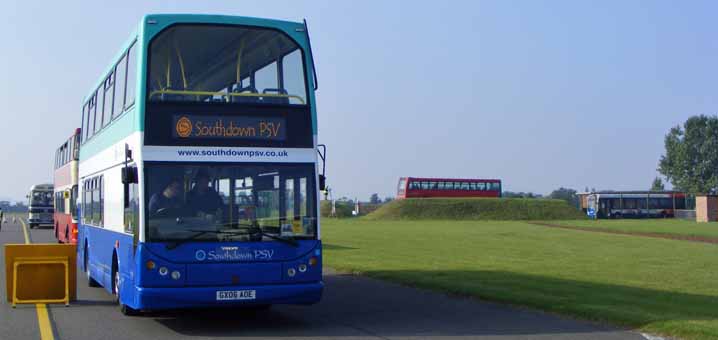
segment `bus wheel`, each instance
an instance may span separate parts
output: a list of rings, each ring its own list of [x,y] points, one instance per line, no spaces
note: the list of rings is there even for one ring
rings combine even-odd
[[[69,232],[69,226],[66,226],[65,236],[65,240],[64,243],[68,243],[68,244],[70,243]]]
[[[34,229],[35,227],[36,226],[32,223],[30,223],[29,226],[30,229]]]
[[[88,284],[88,287],[100,287],[99,283],[92,278],[90,273],[89,262],[89,255],[88,249],[86,244],[85,246],[84,257],[83,262],[84,260],[84,266]]]
[[[133,309],[122,303],[120,296],[120,288],[119,290],[120,282],[120,276],[118,268],[116,264],[113,267],[115,268],[113,276],[113,292],[115,296],[116,301],[120,308],[121,313],[126,316],[134,316],[139,314],[138,310]]]

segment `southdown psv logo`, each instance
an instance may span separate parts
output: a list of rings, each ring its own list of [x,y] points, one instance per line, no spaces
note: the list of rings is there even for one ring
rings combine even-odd
[[[186,117],[182,117],[177,121],[176,126],[176,131],[178,135],[179,136],[183,138],[189,137],[191,135],[193,128],[192,123],[190,119]]]

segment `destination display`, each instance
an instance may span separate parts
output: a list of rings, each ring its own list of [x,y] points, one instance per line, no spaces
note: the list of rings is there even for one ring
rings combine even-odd
[[[251,140],[278,141],[285,141],[287,134],[286,118],[278,117],[215,116],[181,114],[173,116],[172,125],[172,135],[174,139],[217,139],[230,140],[234,139]]]

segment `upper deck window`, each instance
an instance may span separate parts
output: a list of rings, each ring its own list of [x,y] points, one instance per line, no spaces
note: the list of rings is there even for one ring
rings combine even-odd
[[[301,50],[297,44],[286,35],[276,30],[233,26],[191,25],[177,25],[166,30],[154,38],[150,46],[150,67],[148,73],[148,100],[153,102],[174,101],[300,105],[307,104],[304,65]]]

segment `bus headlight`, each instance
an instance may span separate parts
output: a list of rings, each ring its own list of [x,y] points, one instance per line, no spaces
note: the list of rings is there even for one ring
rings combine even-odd
[[[159,270],[159,274],[163,276],[166,276],[168,273],[168,268],[164,267],[160,267]]]
[[[294,277],[296,274],[296,270],[293,268],[289,268],[287,272],[287,275],[290,277]]]
[[[306,272],[307,268],[307,265],[305,264],[300,264],[298,267],[299,272],[303,273]]]
[[[177,280],[179,279],[181,275],[180,272],[175,270],[171,274],[172,279]]]

